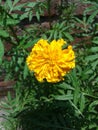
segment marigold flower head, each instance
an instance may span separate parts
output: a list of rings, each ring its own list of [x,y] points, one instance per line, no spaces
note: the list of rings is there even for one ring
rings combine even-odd
[[[55,83],[60,81],[64,79],[63,78],[71,69],[75,67],[75,54],[73,50],[71,45],[67,47],[69,48],[62,49],[62,47],[65,43],[66,45],[66,41],[62,40],[64,39],[54,40],[49,44],[47,40],[41,39],[34,45],[30,54],[27,58],[26,60],[29,70],[34,72],[35,76],[36,77],[38,81],[43,82],[45,79],[47,82],[51,82]]]

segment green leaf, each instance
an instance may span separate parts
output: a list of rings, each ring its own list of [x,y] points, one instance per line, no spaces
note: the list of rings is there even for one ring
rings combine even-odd
[[[53,38],[54,34],[54,30],[49,30],[49,35],[50,33],[48,40],[51,40]]]
[[[96,44],[98,44],[98,41],[96,40],[91,41]]]
[[[12,3],[12,0],[7,0],[7,2],[6,0],[7,4],[10,8],[11,11],[13,7]]]
[[[59,34],[58,38],[59,37],[60,40],[62,37],[62,32],[60,30]]]
[[[36,39],[32,41],[32,40],[28,42],[28,43],[23,45],[23,48],[26,49],[33,46],[38,40],[38,38]]]
[[[73,88],[74,86],[74,90],[73,101],[76,106],[79,101],[80,93],[80,89],[79,84],[80,86],[79,81],[79,80],[76,74],[76,69],[72,69],[74,70],[70,73],[69,77],[70,76],[72,82]]]
[[[96,100],[92,102],[89,107],[89,111],[92,111],[95,107],[96,106],[98,105],[98,100]]]
[[[25,79],[28,74],[28,69],[27,64],[25,64],[23,74],[23,78]]]
[[[28,18],[28,12],[24,13],[18,18],[21,20],[26,19],[24,18]]]
[[[92,61],[94,62],[90,65],[92,65],[92,69],[95,70],[98,64],[98,60],[94,60],[96,61]]]
[[[29,13],[29,21],[31,21],[33,16],[33,12],[31,10]]]
[[[98,37],[94,37],[94,40],[93,38],[92,43],[98,44]]]
[[[72,36],[68,33],[67,32],[63,32],[64,35],[68,40],[73,41],[74,40]]]
[[[0,41],[0,65],[2,63],[2,59],[4,55],[4,46],[1,40]]]
[[[60,89],[58,89],[59,96],[60,95],[64,95],[65,94],[64,90]]]
[[[64,100],[62,101],[68,100],[72,100],[73,99],[73,95],[71,94],[67,95],[60,95],[52,96],[57,100]]]
[[[15,25],[19,23],[19,21],[17,20],[12,19],[8,18],[7,21],[7,23],[5,24],[10,25]]]
[[[40,15],[38,11],[36,13],[37,20],[40,21]]]
[[[83,24],[83,21],[76,17],[75,20],[79,23]]]
[[[80,97],[80,110],[82,113],[85,107],[85,97],[83,93],[82,93]]]
[[[4,30],[0,29],[0,36],[5,38],[9,37],[9,34]]]
[[[55,30],[54,35],[54,39],[57,39],[57,34],[58,34],[57,30]]]
[[[65,90],[74,90],[73,86],[72,88],[71,85],[68,84],[63,82],[64,83],[60,84],[60,88],[64,89]]]
[[[98,47],[91,47],[89,51],[92,52],[98,52]]]
[[[98,129],[95,128],[97,127],[98,128],[96,125],[96,123],[91,123],[89,126],[89,130],[94,130],[98,130]]]
[[[33,8],[35,7],[37,3],[35,2],[28,2],[28,5],[26,6]]]
[[[14,0],[13,5],[14,7],[15,5],[16,4],[21,0]]]
[[[77,113],[81,115],[83,118],[83,115],[76,105],[70,100],[69,101],[74,108],[75,108]]]
[[[94,17],[96,17],[98,13],[98,10],[97,10],[93,12],[89,17],[87,21],[87,23],[92,23],[94,21]]]
[[[91,55],[86,57],[85,59],[88,63],[88,61],[93,61],[97,59],[98,59],[98,54],[94,54],[96,55]]]
[[[12,100],[11,94],[12,93],[8,92],[7,97],[9,102],[13,101]]]
[[[13,10],[17,10],[21,11],[26,5],[27,7],[27,3],[22,4],[24,3],[20,4],[14,7]]]
[[[59,29],[61,29],[65,27],[65,22],[63,22],[59,25]]]

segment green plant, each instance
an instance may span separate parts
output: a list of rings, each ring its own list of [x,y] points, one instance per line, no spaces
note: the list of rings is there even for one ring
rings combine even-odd
[[[97,9],[97,1],[93,2],[85,1],[92,5],[85,10],[81,18],[77,17],[74,13],[76,6],[75,4],[67,3],[67,5],[61,5],[57,9],[61,14],[56,21],[56,19],[52,22],[50,14],[51,6],[50,1],[46,1],[40,2],[41,1],[23,3],[19,4],[19,0],[10,1],[12,0],[6,0],[3,4],[1,0],[0,3],[0,72],[1,76],[5,74],[4,80],[14,80],[16,85],[12,86],[14,91],[14,96],[8,93],[7,98],[4,102],[1,103],[2,109],[6,112],[2,117],[6,119],[2,124],[6,130],[16,130],[20,129],[25,130],[72,130],[98,130],[98,124],[97,126],[98,118],[98,76],[98,36],[97,38],[98,30],[98,24],[96,20],[98,12]],[[35,77],[33,72],[29,72],[26,62],[26,57],[28,56],[31,49],[34,45],[40,38],[44,38],[50,41],[54,39],[58,39],[61,38],[65,39],[68,43],[75,41],[77,37],[81,39],[82,46],[80,46],[80,42],[73,46],[73,48],[76,54],[76,67],[69,73],[64,77],[64,81],[57,83],[41,83],[37,81]],[[44,12],[46,8],[49,15],[49,28],[43,28],[41,25],[41,16]],[[25,26],[25,20],[28,20],[29,25]],[[37,16],[37,21],[34,23],[33,21]],[[11,45],[9,49],[6,48],[7,45]],[[87,15],[89,11],[91,11],[91,15]],[[85,44],[87,40],[88,40],[89,44]],[[82,38],[86,38],[85,40]],[[87,39],[89,37],[91,39]]]
[[[58,23],[55,23],[52,26],[51,29],[46,31],[46,33],[45,34],[42,34],[43,39],[45,37],[46,38],[48,37],[49,40],[52,40],[53,39],[63,38],[66,39],[67,41],[73,41],[73,38],[72,35],[70,34],[71,30],[69,28],[70,28],[70,26],[65,26],[66,24],[65,21],[61,23],[59,22]],[[69,31],[70,30],[70,31]]]
[[[22,90],[18,87],[20,87],[19,85],[21,84],[17,83],[15,87],[17,87],[17,89],[15,89],[14,98],[10,92],[8,92],[8,94],[5,100],[1,102],[0,101],[0,106],[2,106],[3,110],[4,114],[3,112],[2,118],[5,120],[0,123],[2,125],[2,129],[3,128],[7,130],[14,130],[18,129],[18,127],[19,121],[15,117],[17,114],[18,113],[22,110],[23,110],[26,103],[26,98],[28,94],[27,92],[25,96],[24,94],[24,98],[21,97],[22,95],[20,91]]]
[[[84,10],[82,20],[81,18],[77,18],[76,16],[75,20],[76,18],[76,27],[80,32],[80,33],[76,35],[81,37],[82,36],[90,36],[94,37],[92,36],[97,35],[98,31],[98,27],[97,29],[98,23],[96,21],[97,16],[98,12],[97,7],[98,9],[98,6],[97,1],[92,2],[88,1],[84,1],[83,4],[87,4],[89,6]]]

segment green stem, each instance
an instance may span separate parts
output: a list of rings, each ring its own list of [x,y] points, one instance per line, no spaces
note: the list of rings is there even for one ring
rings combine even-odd
[[[15,31],[12,26],[9,25],[9,29],[10,29],[13,35],[13,36],[18,44],[19,44],[20,41],[19,40],[15,32]]]
[[[92,98],[98,99],[98,97],[91,95],[90,95],[86,93],[84,93],[84,95],[89,97]]]

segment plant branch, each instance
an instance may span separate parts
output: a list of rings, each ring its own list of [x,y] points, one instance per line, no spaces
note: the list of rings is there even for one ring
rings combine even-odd
[[[19,40],[15,32],[15,31],[12,26],[9,25],[9,29],[10,29],[17,43],[19,44],[20,41]]]

